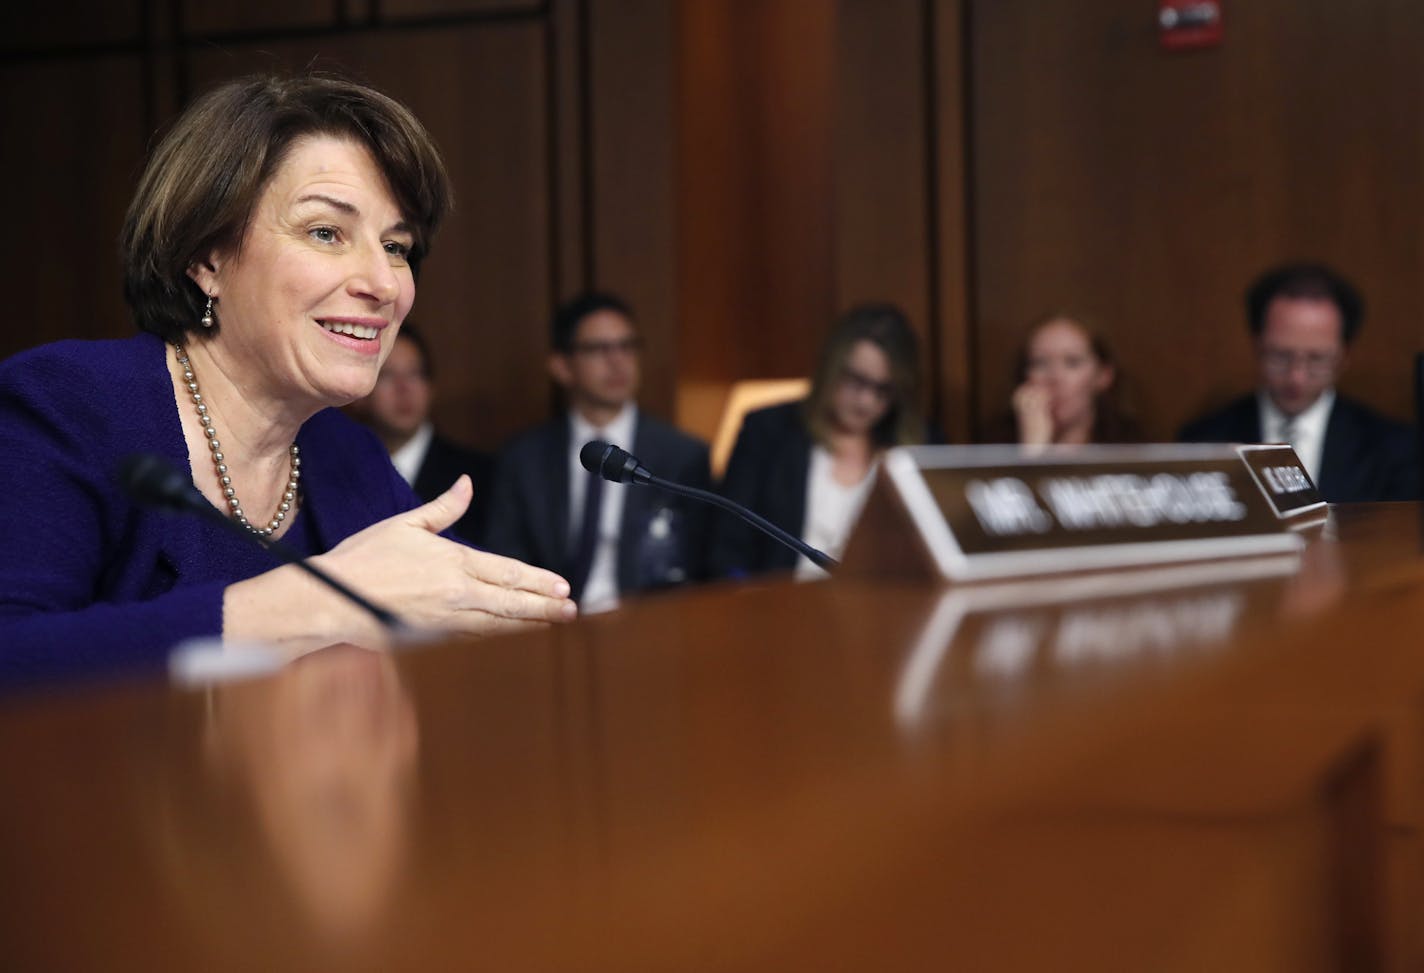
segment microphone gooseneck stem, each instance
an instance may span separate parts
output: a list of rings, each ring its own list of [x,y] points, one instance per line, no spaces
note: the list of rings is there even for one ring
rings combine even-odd
[[[209,519],[220,522],[226,527],[254,540],[284,563],[296,566],[346,598],[372,615],[386,628],[397,631],[405,631],[409,628],[396,614],[372,602],[329,574],[313,565],[280,542],[252,532],[233,521],[216,508],[205,502],[195,503],[189,508]]]
[[[757,514],[714,492],[684,485],[649,474],[646,480],[639,476],[634,482],[641,482],[712,504],[737,516],[753,526],[767,533],[807,558],[815,565],[828,571],[838,566],[838,562],[823,552],[813,547]]]

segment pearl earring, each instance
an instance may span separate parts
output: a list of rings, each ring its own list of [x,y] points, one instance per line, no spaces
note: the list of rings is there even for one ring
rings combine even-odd
[[[213,298],[209,296],[202,316],[199,323],[205,328],[213,328],[215,321],[213,310]]]

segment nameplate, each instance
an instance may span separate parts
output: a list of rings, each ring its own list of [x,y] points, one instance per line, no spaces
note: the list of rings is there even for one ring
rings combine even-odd
[[[1294,449],[1288,445],[1240,445],[1236,448],[1262,493],[1278,517],[1296,519],[1325,510],[1327,506]]]
[[[1151,446],[1096,446],[1028,452],[1015,447],[906,447],[887,452],[884,478],[941,576],[951,580],[973,580],[1292,552],[1300,550],[1304,541],[1289,530],[1265,498],[1236,448],[1228,445],[1155,445]],[[888,520],[875,516],[865,533],[880,531]],[[859,526],[846,557],[851,557],[862,530]]]

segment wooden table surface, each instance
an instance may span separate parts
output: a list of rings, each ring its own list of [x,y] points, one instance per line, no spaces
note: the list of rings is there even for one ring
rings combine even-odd
[[[1336,507],[1299,558],[1236,561],[1013,585],[960,587],[851,581],[710,586],[632,601],[616,612],[529,634],[376,653],[349,647],[318,652],[268,677],[197,688],[142,681],[0,697],[0,967],[7,969],[1136,970],[1417,969],[1422,962],[1419,827],[1424,818],[1424,568],[1419,505]]]

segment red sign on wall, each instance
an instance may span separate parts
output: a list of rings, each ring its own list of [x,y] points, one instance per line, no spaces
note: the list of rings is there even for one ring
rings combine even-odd
[[[1167,50],[1191,50],[1216,46],[1221,42],[1223,34],[1221,0],[1160,0],[1158,19],[1160,45]]]

